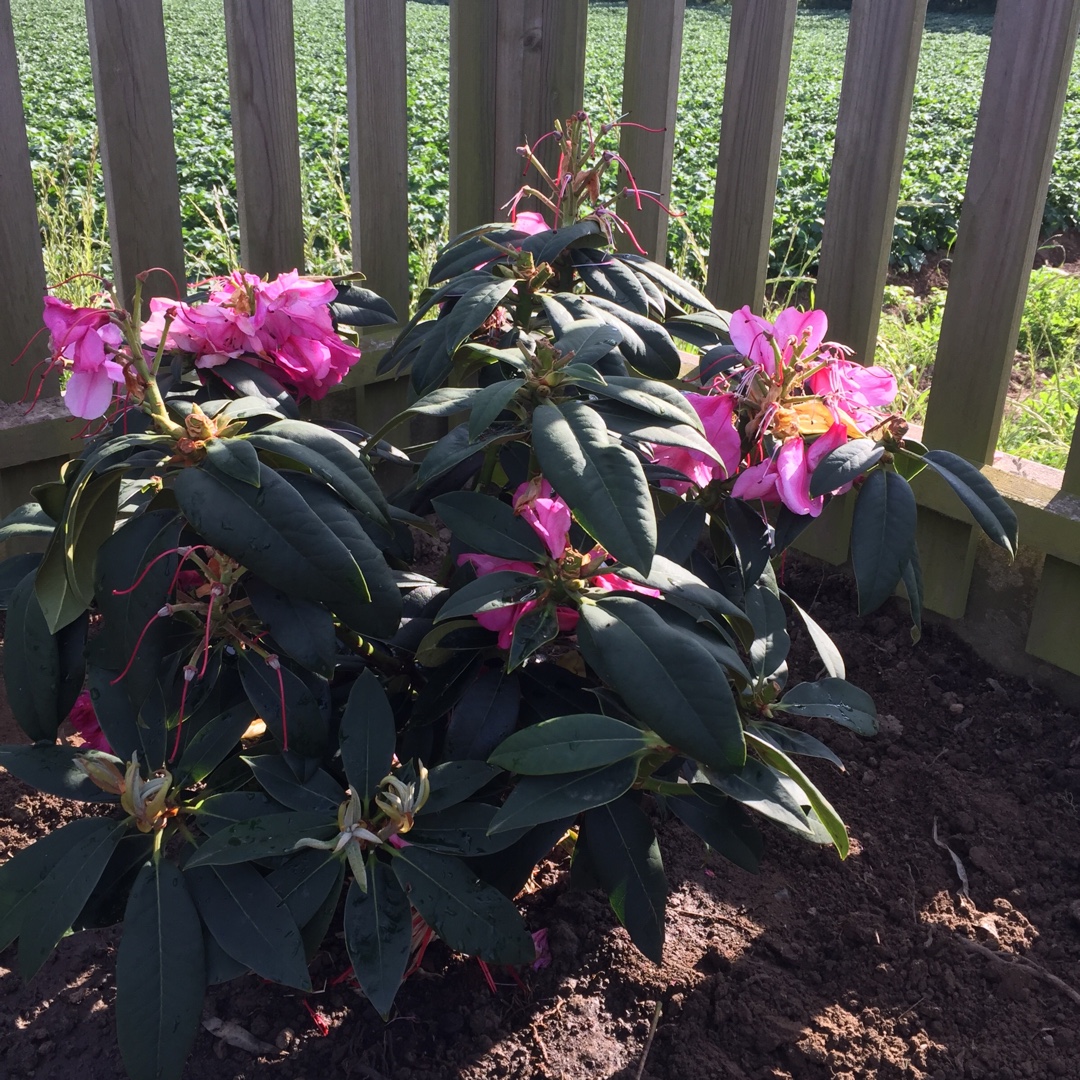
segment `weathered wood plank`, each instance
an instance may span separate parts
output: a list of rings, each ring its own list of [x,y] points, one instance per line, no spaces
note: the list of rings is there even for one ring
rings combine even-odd
[[[584,46],[587,0],[516,0],[496,5],[490,0],[451,0],[451,52],[450,107],[451,129],[451,234],[506,216],[502,208],[522,185],[522,163],[515,150],[527,137],[531,144],[552,128],[554,119],[564,118],[582,106],[584,82]],[[537,155],[549,166],[557,157],[557,147],[549,140]]]
[[[165,271],[147,275],[143,296],[184,296],[184,259],[177,171],[161,0],[86,0],[86,14],[96,103],[115,284],[123,303],[129,306],[134,294],[137,275],[154,267]]]
[[[927,0],[897,0],[884,4],[877,0],[853,0],[834,151],[830,175],[817,288],[817,304],[829,314],[829,337],[851,347],[860,363],[872,364],[894,225],[902,167]]]
[[[953,451],[976,463],[990,461],[996,445],[1069,76],[1080,19],[1078,0],[1044,0],[1039,5],[1020,0],[998,0],[991,45],[928,406],[925,433],[928,445]],[[926,603],[929,609],[962,615],[973,563],[973,532],[929,518],[919,538],[932,546],[935,563],[927,556]]]
[[[46,284],[41,252],[41,241],[25,126],[12,20],[9,0],[0,0],[0,147],[0,208],[0,294],[4,299],[0,322],[0,400],[11,403],[21,397],[31,366],[48,355],[47,337],[43,334],[30,346],[18,368],[10,365],[41,327],[42,301]],[[47,388],[48,393],[57,393],[57,384],[54,377]]]
[[[242,261],[248,270],[262,276],[304,267],[304,250],[292,0],[225,0],[226,33]]]
[[[408,153],[405,6],[397,0],[346,0],[346,46],[349,111],[352,244],[353,267],[367,275],[367,285],[389,300],[403,321],[408,317],[409,292],[408,181],[407,158]]]
[[[487,0],[450,0],[450,87],[449,116],[450,126],[450,237],[492,220],[494,151],[495,101],[492,89],[495,81],[497,31],[495,5]]]
[[[998,0],[969,174],[955,248],[925,427],[927,445],[951,450],[975,462],[990,461],[997,439],[1070,71],[1080,18],[1078,0]]]
[[[623,79],[622,112],[626,122],[620,132],[620,155],[633,172],[637,186],[667,203],[670,199],[685,0],[629,0]],[[653,260],[663,264],[666,256],[669,217],[655,202],[644,198],[639,212],[634,197],[620,199],[619,213],[629,221],[639,243]],[[620,247],[630,251],[633,245],[628,237],[620,238]],[[658,135],[635,125],[662,130]]]
[[[733,0],[719,146],[706,295],[716,304],[730,310],[746,305],[760,312],[763,301],[797,0]]]

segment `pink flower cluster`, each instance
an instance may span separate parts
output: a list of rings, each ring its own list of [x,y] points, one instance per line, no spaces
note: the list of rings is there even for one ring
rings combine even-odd
[[[734,424],[734,418],[737,396],[731,392],[705,395],[693,393],[684,394],[701,420],[706,438],[722,460],[723,465],[701,452],[690,448],[655,445],[651,456],[654,462],[674,469],[689,477],[687,481],[664,480],[663,487],[683,495],[693,484],[702,489],[715,479],[728,479],[736,474],[742,459],[741,438]]]
[[[262,365],[300,394],[319,399],[338,383],[361,356],[359,350],[345,343],[334,330],[328,307],[337,294],[331,281],[317,281],[302,277],[294,270],[267,282],[243,271],[235,271],[227,277],[214,279],[207,302],[192,304],[160,298],[150,300],[151,315],[143,327],[143,344],[156,349],[164,334],[167,348],[193,354],[196,367],[211,368],[236,357]],[[166,329],[166,316],[172,317]]]
[[[523,483],[515,492],[514,509],[533,529],[542,540],[552,560],[560,564],[571,550],[568,539],[572,518],[568,505],[554,493],[549,481],[542,480]],[[482,626],[499,634],[498,645],[505,649],[510,647],[514,629],[522,617],[548,601],[541,598],[478,613],[476,617]],[[480,577],[497,571],[512,571],[540,576],[536,565],[520,560],[510,560],[479,553],[466,553],[459,557],[458,564],[470,563]],[[659,597],[659,590],[634,584],[614,573],[594,573],[588,579],[590,585],[604,591],[631,591]],[[576,628],[579,618],[578,610],[560,605],[556,610],[560,632],[571,632]],[[585,563],[600,563],[607,556],[603,549],[596,547],[582,558]]]
[[[50,345],[53,364],[69,368],[70,374],[63,391],[65,404],[73,415],[90,421],[102,416],[112,403],[116,385],[125,383],[122,363],[115,359],[123,343],[122,331],[114,320],[115,313],[112,309],[96,308],[77,308],[55,297],[45,296],[43,321],[50,332]]]

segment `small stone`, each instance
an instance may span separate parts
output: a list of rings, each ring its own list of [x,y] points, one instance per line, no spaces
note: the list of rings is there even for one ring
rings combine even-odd
[[[949,713],[956,715],[963,714],[965,707],[962,702],[954,702],[948,705]]]
[[[862,774],[861,780],[864,785],[869,785],[875,782],[876,778],[876,774],[873,770],[867,769]]]
[[[291,1028],[286,1027],[279,1032],[275,1040],[275,1044],[279,1050],[285,1051],[294,1043],[296,1038],[295,1033]]]
[[[1070,903],[1069,910],[1071,916],[1074,922],[1080,927],[1080,900],[1075,900]],[[1,978],[4,972],[0,971],[0,976]]]

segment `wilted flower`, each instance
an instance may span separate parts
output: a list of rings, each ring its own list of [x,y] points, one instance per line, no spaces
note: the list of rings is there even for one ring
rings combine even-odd
[[[808,356],[817,350],[824,338],[828,323],[826,314],[820,310],[804,312],[796,308],[784,309],[773,323],[753,313],[748,305],[731,314],[729,325],[731,341],[740,352],[771,377],[777,375],[778,362],[781,369],[797,358]]]
[[[890,405],[896,396],[898,389],[895,375],[880,366],[866,367],[834,353],[826,361],[825,365],[809,377],[806,384],[814,394],[819,395],[841,420],[849,418],[859,430],[865,431],[877,424],[881,418],[875,407]]]
[[[70,711],[67,719],[81,738],[85,746],[91,749],[108,753],[113,752],[99,724],[89,692],[85,690],[80,693]]]

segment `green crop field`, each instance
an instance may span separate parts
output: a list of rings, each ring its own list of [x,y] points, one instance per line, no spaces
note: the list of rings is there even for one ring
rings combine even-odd
[[[46,16],[38,0],[11,0],[49,277],[57,281],[78,270],[110,270],[97,141],[83,0],[50,0]],[[989,41],[989,17],[929,16],[919,69],[893,251],[894,267],[918,268],[926,252],[950,247],[955,236]],[[191,274],[206,274],[236,263],[238,244],[222,6],[220,0],[164,0],[184,227]],[[820,237],[848,27],[846,14],[806,12],[797,23],[776,205],[771,269],[782,296],[786,281],[812,272]],[[301,153],[309,269],[332,272],[349,269],[349,196],[343,10],[340,0],[294,0]],[[687,9],[671,202],[687,216],[672,224],[670,256],[677,268],[698,279],[704,277],[729,25],[724,9]],[[411,259],[418,277],[446,233],[448,190],[448,8],[411,2],[407,6]],[[626,13],[622,7],[590,7],[585,106],[603,118],[618,112]],[[1080,68],[1070,88],[1044,220],[1046,234],[1080,222]],[[1074,366],[1074,356],[1058,354],[1054,368]],[[1066,425],[1075,411],[1075,392],[1065,406]],[[1060,460],[1064,438],[1047,460]]]

